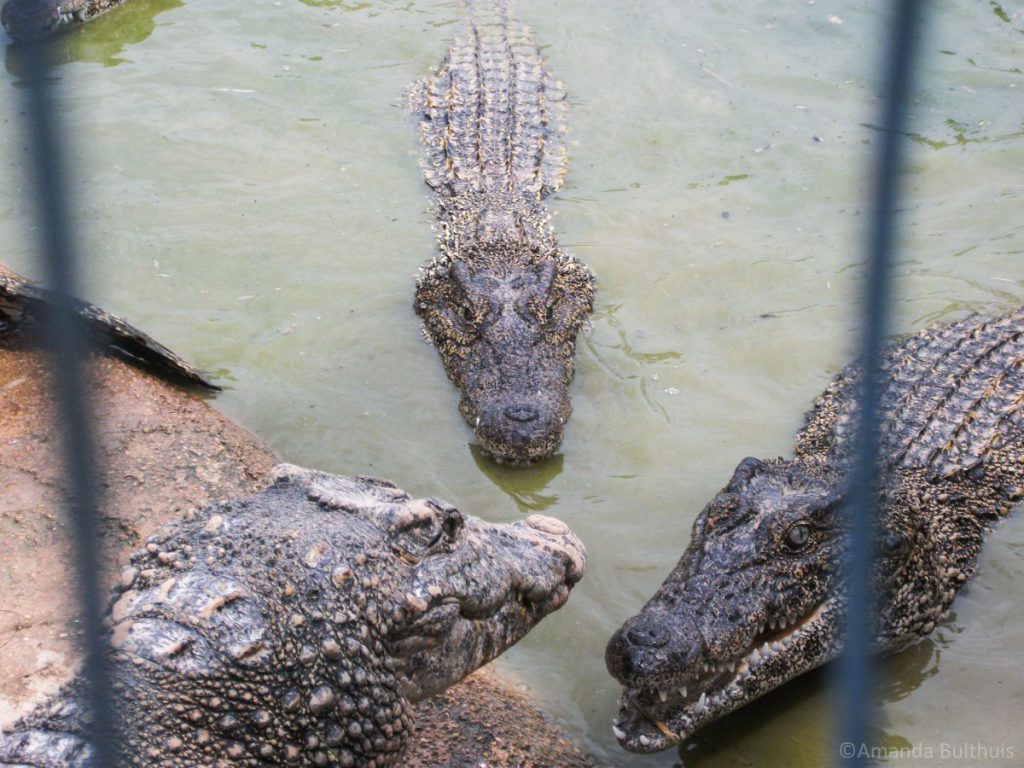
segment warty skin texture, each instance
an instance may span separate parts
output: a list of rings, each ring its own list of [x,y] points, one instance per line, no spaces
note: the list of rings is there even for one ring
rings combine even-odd
[[[543,199],[561,188],[566,170],[566,94],[545,68],[528,29],[509,20],[505,3],[468,3],[471,16],[465,39],[455,42],[437,74],[412,86],[410,105],[419,123],[426,181],[436,194],[439,253],[418,278],[414,309],[421,316],[425,338],[437,347],[447,374],[461,391],[459,410],[473,429],[480,446],[499,461],[520,464],[548,457],[559,447],[570,411],[569,385],[573,376],[576,338],[586,325],[594,297],[593,277],[586,266],[557,248]]]
[[[613,728],[620,743],[631,752],[651,752],[669,748],[708,723],[840,654],[846,601],[840,571],[849,516],[846,505],[859,368],[853,364],[838,374],[818,399],[797,436],[794,459],[742,460],[729,483],[699,514],[683,558],[648,603],[613,635],[605,651],[608,669],[625,687]],[[1024,397],[1024,312],[990,320],[975,316],[918,333],[886,349],[881,431],[883,464],[873,577],[875,595],[874,648],[880,652],[900,649],[930,633],[946,613],[960,587],[973,573],[985,532],[1024,495],[1024,429],[1020,410]]]
[[[45,38],[60,32],[72,29],[121,4],[125,0],[8,0],[0,10],[0,22],[14,40],[25,40]]]
[[[541,618],[563,605],[586,565],[583,546],[562,522],[538,515],[504,526],[464,517],[452,507],[435,499],[415,500],[386,481],[344,478],[281,464],[267,489],[250,500],[214,505],[153,538],[125,570],[110,604],[111,641],[123,765],[171,768],[297,765],[378,768],[399,765],[412,725],[410,704],[453,684],[522,638]],[[81,705],[81,680],[76,680],[0,738],[0,764],[84,768],[89,760],[88,723]]]

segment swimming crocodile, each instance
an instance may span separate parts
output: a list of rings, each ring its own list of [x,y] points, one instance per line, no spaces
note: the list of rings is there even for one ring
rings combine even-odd
[[[175,768],[283,765],[377,768],[399,765],[413,725],[410,704],[445,689],[519,640],[544,616],[562,606],[585,568],[585,553],[578,539],[557,519],[537,515],[506,525],[487,524],[435,499],[416,500],[386,481],[367,478],[350,479],[282,464],[273,471],[271,484],[254,498],[213,505],[169,527],[133,556],[114,591],[109,612],[113,694],[120,715],[117,738],[122,765]],[[90,762],[89,725],[82,698],[83,682],[79,678],[0,737],[0,765],[83,768]]]
[[[128,361],[145,366],[166,377],[213,390],[220,389],[200,371],[176,354],[124,320],[84,301],[70,299],[71,309],[88,330],[98,346]],[[18,329],[28,331],[38,330],[48,322],[56,300],[55,293],[34,285],[0,264],[0,334]]]
[[[844,550],[848,518],[846,500],[860,369],[855,363],[839,373],[816,402],[796,438],[794,459],[743,459],[729,482],[699,514],[683,558],[642,610],[615,632],[606,649],[607,668],[625,687],[613,730],[628,751],[650,752],[668,748],[708,723],[840,654],[846,592],[837,565]],[[884,357],[885,384],[881,401],[882,473],[873,579],[877,600],[873,646],[880,652],[898,650],[930,633],[947,612],[960,587],[974,572],[984,533],[1024,495],[1024,309],[994,320],[971,316],[946,326],[930,328],[887,348]]]
[[[8,0],[0,10],[0,22],[14,40],[40,39],[78,26],[123,3],[125,0]]]
[[[543,200],[561,188],[566,170],[566,97],[561,85],[550,75],[527,28],[510,20],[507,3],[469,2],[470,19],[464,40],[456,41],[436,74],[412,86],[410,104],[420,126],[426,182],[436,193],[439,253],[418,277],[414,307],[422,319],[424,336],[437,347],[448,376],[461,389],[460,412],[471,426],[481,447],[501,462],[523,463],[547,457],[559,447],[570,410],[568,387],[573,376],[575,341],[593,307],[594,281],[587,267],[558,248]]]

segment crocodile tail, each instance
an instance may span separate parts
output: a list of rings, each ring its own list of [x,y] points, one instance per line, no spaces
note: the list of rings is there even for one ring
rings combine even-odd
[[[507,2],[468,2],[469,20],[465,37],[455,42],[435,75],[415,84],[411,91],[411,107],[420,124],[421,139],[425,149],[424,170],[427,183],[442,196],[454,197],[470,193],[505,192],[521,194],[537,202],[561,188],[567,168],[567,105],[565,91],[546,69],[529,29],[510,19]]]
[[[69,303],[73,311],[99,342],[116,354],[133,362],[141,363],[167,377],[214,390],[220,389],[201,372],[175,353],[124,320],[86,302],[71,298]],[[56,298],[52,292],[32,285],[9,270],[0,269],[0,333],[10,326],[46,324],[50,309]]]

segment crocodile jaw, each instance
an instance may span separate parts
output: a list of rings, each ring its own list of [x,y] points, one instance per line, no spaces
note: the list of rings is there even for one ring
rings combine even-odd
[[[700,669],[684,670],[676,681],[659,681],[656,687],[625,687],[620,700],[619,711],[613,723],[613,731],[620,744],[630,752],[650,753],[668,749],[681,742],[707,723],[743,706],[786,682],[835,658],[841,650],[838,632],[841,618],[839,604],[835,598],[828,598],[810,613],[779,632],[760,635],[753,646],[741,657],[709,666],[703,663]]]

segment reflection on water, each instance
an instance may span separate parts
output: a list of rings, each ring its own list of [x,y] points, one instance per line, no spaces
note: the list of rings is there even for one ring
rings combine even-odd
[[[56,36],[49,43],[51,50],[51,60],[59,65],[75,62],[90,62],[113,67],[129,60],[119,57],[127,46],[139,43],[149,37],[156,27],[155,17],[159,14],[185,5],[183,0],[126,0],[128,1],[81,27]],[[24,61],[19,44],[15,43],[8,46],[5,52],[5,64],[7,72],[17,78],[25,77]]]
[[[521,513],[541,513],[556,505],[559,499],[557,495],[541,493],[563,470],[563,455],[559,452],[546,460],[528,468],[496,463],[490,455],[481,450],[478,445],[472,444],[470,448],[475,463],[480,472],[511,498]]]
[[[880,684],[878,695],[883,702],[888,703],[896,702],[913,693],[927,679],[938,673],[941,654],[933,637],[927,637],[896,655],[880,661]]]
[[[386,476],[416,495],[443,497],[468,513],[509,521],[538,510],[568,521],[587,545],[590,568],[570,601],[502,659],[601,763],[619,768],[669,768],[678,755],[635,756],[621,751],[609,729],[619,689],[603,668],[604,645],[611,633],[649,597],[680,558],[694,518],[743,456],[787,455],[804,410],[848,357],[857,322],[864,198],[877,104],[873,78],[883,3],[710,3],[517,0],[518,14],[532,26],[553,72],[570,92],[572,143],[566,191],[552,199],[560,241],[600,275],[593,331],[580,343],[565,442],[554,460],[523,468],[500,467],[465,446],[471,434],[453,404],[457,397],[411,311],[415,272],[433,249],[429,192],[423,185],[415,128],[400,107],[406,87],[436,67],[458,29],[459,3],[449,0],[355,0],[257,3],[211,0],[178,9],[179,0],[129,0],[123,7],[61,39],[60,104],[76,142],[76,173],[69,181],[92,300],[130,319],[228,384],[215,405],[261,435],[284,459],[337,472]],[[1001,312],[1024,302],[1020,255],[1024,109],[1019,11],[973,0],[948,0],[934,7],[910,132],[927,140],[911,145],[893,330],[906,332],[971,311]],[[1008,739],[1017,727],[1014,702],[1024,699],[1022,598],[1024,515],[1018,514],[989,535],[978,576],[934,638],[886,661],[881,723],[891,743]],[[685,753],[686,765],[808,768],[828,762],[829,701],[823,676],[811,674],[699,733]],[[35,276],[16,100],[0,101],[0,230],[5,262]],[[19,56],[10,45],[0,88],[17,86]]]

